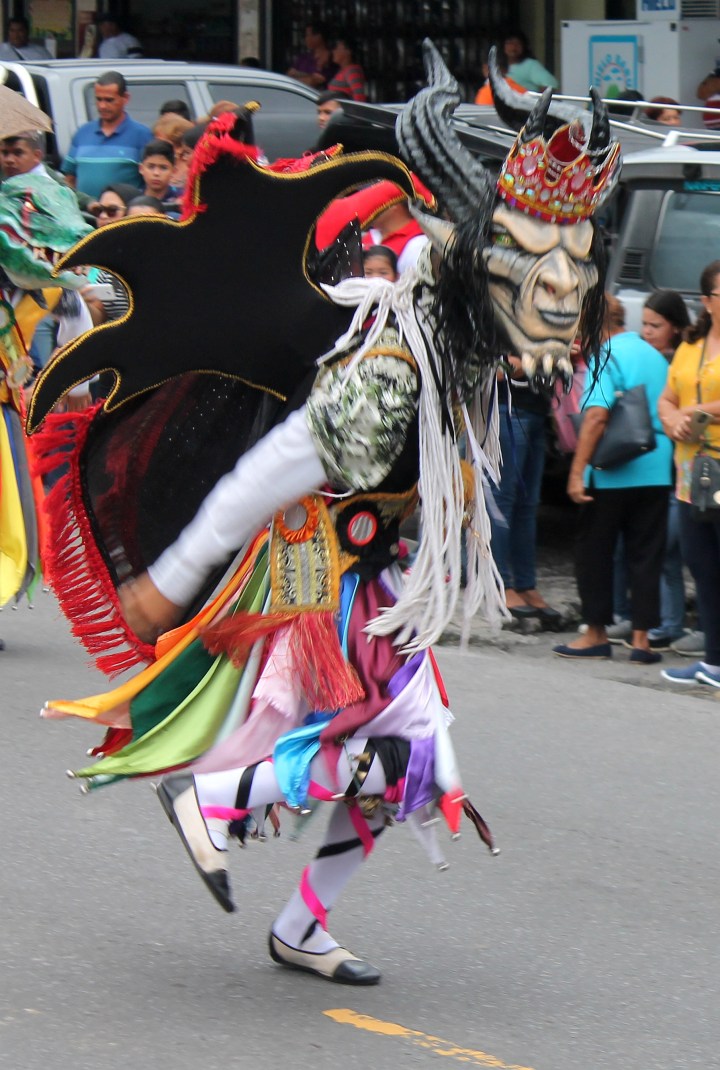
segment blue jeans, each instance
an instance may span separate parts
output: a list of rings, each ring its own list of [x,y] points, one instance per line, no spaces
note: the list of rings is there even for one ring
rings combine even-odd
[[[56,346],[57,323],[52,316],[48,315],[38,323],[35,329],[29,352],[36,370],[41,370],[49,363],[50,357]]]
[[[680,533],[683,555],[695,581],[700,626],[705,634],[705,661],[710,665],[720,665],[720,516],[715,516],[720,510],[709,510],[710,520],[697,522],[693,517],[690,503],[679,502]]]
[[[505,587],[522,591],[536,588],[536,518],[545,460],[545,436],[546,420],[544,415],[514,408],[509,419],[507,406],[499,405],[500,439],[503,459],[500,488],[494,493],[496,503],[505,521],[492,518],[492,551]]]
[[[669,505],[666,550],[660,587],[661,599],[661,624],[657,632],[658,637],[675,639],[683,635],[685,616],[685,593],[683,573],[683,561],[680,540],[680,513],[678,501],[673,491],[670,496]],[[656,637],[656,630],[650,630],[650,637]]]

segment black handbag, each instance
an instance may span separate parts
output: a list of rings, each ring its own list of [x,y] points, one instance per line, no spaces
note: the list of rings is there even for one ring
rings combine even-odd
[[[720,451],[705,441],[692,461],[690,493],[691,514],[695,520],[708,520],[715,519],[720,508]],[[697,375],[697,396],[698,404],[702,404],[700,380],[700,373],[704,362],[707,342],[704,342]],[[704,451],[711,451],[719,455],[714,456]]]
[[[617,390],[613,404],[609,411],[610,415],[603,435],[597,444],[589,463],[595,470],[602,470],[619,466],[655,449],[656,441],[645,385],[641,384],[628,390]],[[580,412],[573,421],[579,434],[584,413]]]
[[[704,520],[715,519],[720,508],[720,456],[714,457],[707,453],[699,452],[692,461],[690,496],[693,518],[697,520]]]

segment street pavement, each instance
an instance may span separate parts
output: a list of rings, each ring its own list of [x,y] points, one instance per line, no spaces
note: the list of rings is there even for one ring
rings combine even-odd
[[[469,826],[458,843],[447,842],[448,871],[435,872],[407,828],[392,828],[332,914],[331,931],[384,972],[381,986],[368,989],[342,987],[276,967],[266,955],[266,931],[313,852],[324,817],[316,815],[293,842],[288,819],[280,839],[233,852],[232,873],[239,913],[224,916],[202,886],[146,783],[121,784],[83,797],[63,769],[85,763],[85,750],[99,741],[99,730],[76,721],[42,721],[36,714],[47,697],[78,697],[102,689],[103,681],[71,637],[51,595],[43,594],[35,609],[1,612],[0,688],[5,762],[0,787],[4,856],[0,871],[0,1066],[20,1070],[108,1070],[155,1065],[181,1070],[413,1068],[467,1066],[541,1070],[686,1070],[718,1067],[720,979],[718,952],[720,692],[674,692],[660,684],[657,669],[630,666],[625,655],[589,666],[551,657],[552,633],[488,635],[478,624],[467,654],[450,642],[438,651],[457,719],[453,732],[467,791],[492,828],[502,853],[492,859]],[[566,573],[563,588],[572,599],[572,585]]]

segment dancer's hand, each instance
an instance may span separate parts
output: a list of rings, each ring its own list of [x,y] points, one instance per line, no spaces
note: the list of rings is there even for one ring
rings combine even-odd
[[[178,606],[162,595],[147,573],[143,573],[137,579],[129,581],[121,586],[118,591],[123,616],[131,629],[142,641],[154,644],[159,636],[177,624],[182,614],[182,607]]]

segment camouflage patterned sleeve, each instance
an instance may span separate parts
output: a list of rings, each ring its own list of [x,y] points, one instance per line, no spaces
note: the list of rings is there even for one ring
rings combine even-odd
[[[415,366],[401,352],[397,354],[369,354],[361,360],[347,380],[345,361],[322,370],[306,404],[307,420],[321,461],[331,484],[345,489],[366,490],[377,487],[388,474],[403,448],[408,428],[417,410],[419,386]]]

